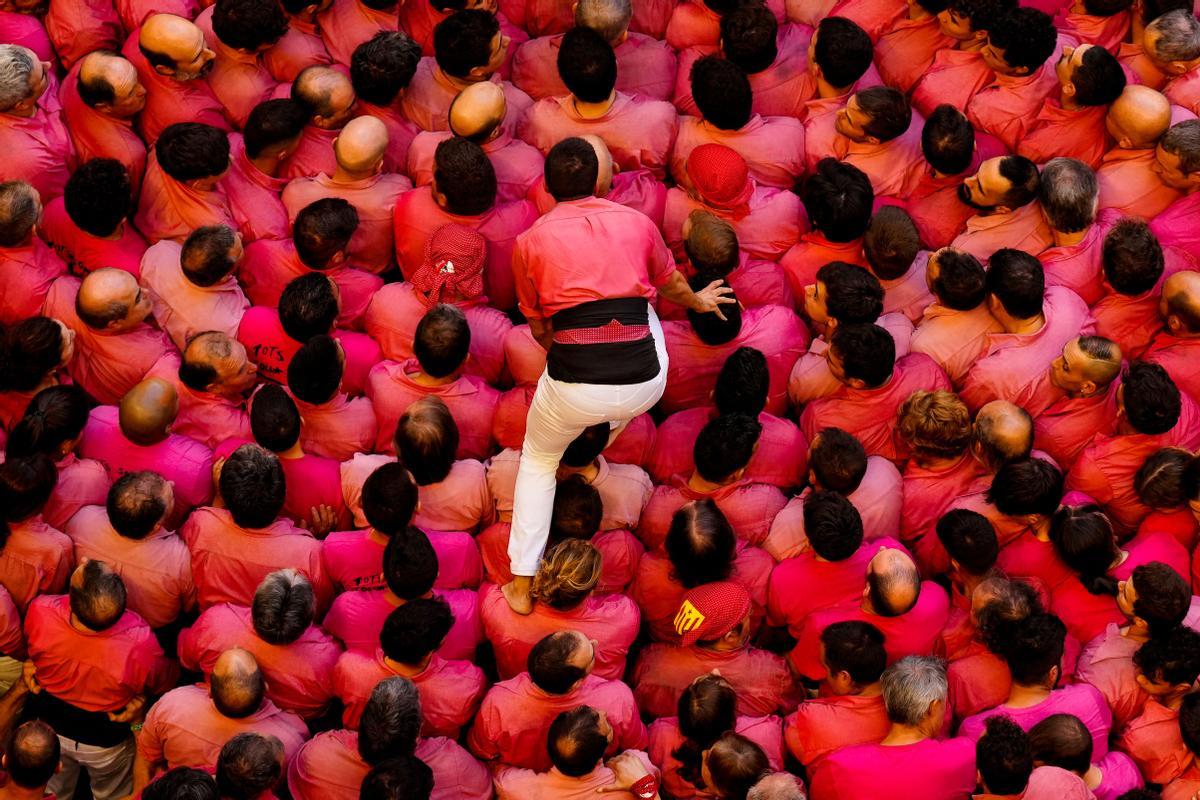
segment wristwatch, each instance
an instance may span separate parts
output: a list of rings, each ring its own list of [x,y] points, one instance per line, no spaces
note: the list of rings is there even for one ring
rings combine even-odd
[[[632,784],[629,791],[642,800],[653,800],[658,794],[658,782],[652,774],[648,774]]]

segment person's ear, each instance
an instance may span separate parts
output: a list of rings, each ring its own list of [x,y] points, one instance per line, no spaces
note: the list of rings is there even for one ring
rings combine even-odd
[[[1061,87],[1061,92],[1064,97],[1073,97],[1076,93],[1076,88],[1073,81],[1069,81]]]
[[[1011,213],[1012,209],[1005,205],[997,205],[994,209],[994,213],[1000,214],[1004,214]]]
[[[868,135],[866,139],[867,142],[873,145],[877,145],[881,143],[878,137]]]
[[[1165,327],[1174,335],[1178,335],[1182,326],[1181,322],[1177,316],[1169,313],[1165,320]]]
[[[1132,140],[1127,137],[1123,136],[1118,141],[1118,146],[1123,149],[1133,149],[1133,144]]]
[[[158,74],[167,77],[174,77],[176,73],[174,69],[161,65],[154,65],[154,71]]]
[[[1180,61],[1170,61],[1165,65],[1167,73],[1174,76],[1184,75],[1188,71],[1188,67],[1186,62]]]
[[[1135,676],[1135,680],[1140,688],[1145,692],[1150,693],[1152,688],[1152,684],[1147,679],[1141,672],[1137,672]]]
[[[864,381],[860,379],[856,378],[849,378],[847,383],[851,388],[858,389],[866,389],[867,387]]]
[[[1090,380],[1086,380],[1081,386],[1081,397],[1089,397],[1095,394],[1098,390],[1097,384]]]

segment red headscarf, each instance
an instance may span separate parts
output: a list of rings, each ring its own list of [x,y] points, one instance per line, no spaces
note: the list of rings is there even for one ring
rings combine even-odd
[[[730,213],[736,220],[749,213],[748,201],[753,192],[753,184],[750,179],[746,162],[735,150],[720,144],[706,144],[698,146],[689,154],[686,169],[696,190],[706,205]]]
[[[438,228],[426,243],[423,263],[412,275],[411,282],[425,305],[430,308],[441,302],[444,289],[456,290],[463,298],[476,298],[483,294],[483,271],[487,254],[487,240],[477,232],[461,224],[451,223]]]

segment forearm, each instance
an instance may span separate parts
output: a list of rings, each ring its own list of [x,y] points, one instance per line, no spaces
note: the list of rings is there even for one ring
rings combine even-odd
[[[136,755],[133,767],[133,789],[132,796],[137,797],[150,782],[152,770],[152,766],[139,751]]]
[[[690,287],[681,272],[676,268],[665,283],[658,287],[658,292],[665,298],[676,304],[688,309],[694,309],[696,302],[696,295]]]

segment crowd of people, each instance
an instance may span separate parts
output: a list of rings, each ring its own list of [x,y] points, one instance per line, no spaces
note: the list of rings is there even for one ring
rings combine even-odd
[[[1200,790],[1200,246],[1200,18],[1188,0],[15,0],[0,9],[0,797],[114,800],[579,800],[595,798],[754,800],[1193,800]]]

